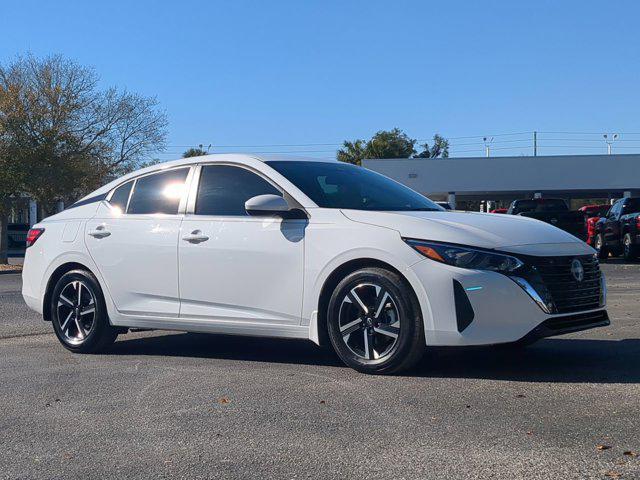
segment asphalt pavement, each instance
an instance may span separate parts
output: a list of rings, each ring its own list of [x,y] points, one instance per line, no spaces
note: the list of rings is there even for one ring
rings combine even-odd
[[[0,478],[14,479],[165,478],[379,478],[390,479],[417,478],[530,479],[640,478],[640,265],[603,264],[608,279],[610,327],[543,340],[522,350],[490,347],[431,349],[417,368],[403,376],[385,377],[364,376],[341,365],[334,356],[308,342],[165,332],[124,334],[108,352],[98,355],[74,355],[61,348],[48,325],[27,309],[20,297],[20,275],[0,275]]]

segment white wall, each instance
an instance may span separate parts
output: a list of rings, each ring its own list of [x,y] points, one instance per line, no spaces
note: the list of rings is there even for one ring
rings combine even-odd
[[[492,192],[535,191],[593,191],[640,190],[640,154],[621,155],[538,156],[534,157],[479,157],[436,159],[405,159],[365,160],[363,166],[388,176],[424,194],[454,192],[458,194]]]

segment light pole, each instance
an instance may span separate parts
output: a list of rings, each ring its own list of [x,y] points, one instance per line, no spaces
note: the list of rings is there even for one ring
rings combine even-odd
[[[495,137],[483,137],[483,140],[485,147],[486,158],[490,156],[490,144],[493,142],[494,138]]]
[[[612,143],[615,141],[619,138],[619,134],[615,133],[616,134],[604,134],[603,136],[607,146],[608,155],[612,155]]]

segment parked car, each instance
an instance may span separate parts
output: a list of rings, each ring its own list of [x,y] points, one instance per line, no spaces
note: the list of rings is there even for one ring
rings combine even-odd
[[[611,206],[608,204],[602,204],[598,205],[588,205],[581,207],[578,211],[582,213],[586,218],[601,217],[607,213]]]
[[[607,204],[603,204],[601,205],[589,205],[581,207],[578,211],[582,212],[585,218],[586,232],[586,243],[592,246],[595,244],[596,229],[596,225],[599,219],[607,213],[611,206]]]
[[[129,327],[306,339],[331,346],[346,365],[367,373],[394,373],[416,364],[428,345],[474,345],[533,341],[539,338],[607,325],[604,279],[591,247],[555,227],[523,217],[447,211],[413,190],[370,170],[341,162],[281,157],[223,154],[191,158],[155,165],[127,175],[96,190],[66,210],[35,225],[29,232],[23,274],[23,296],[28,305],[50,322],[59,341],[71,352],[93,352],[106,348]]]
[[[595,245],[596,233],[597,235],[596,226],[601,217],[591,217],[586,220],[586,230],[587,228],[586,240],[585,240],[587,244],[593,247]]]
[[[640,197],[636,198],[626,198],[620,199],[613,204],[607,214],[596,223],[596,229],[595,248],[600,259],[607,258],[610,253],[615,256],[622,255],[627,260],[633,260],[637,258],[640,251]]]
[[[507,208],[495,208],[497,209],[493,209],[488,213],[501,214],[506,214],[508,210]]]
[[[523,216],[536,219],[553,225],[572,234],[577,237],[584,240],[586,237],[586,230],[583,213],[576,211],[570,211],[569,207],[563,199],[548,198],[537,198],[535,199],[523,199],[513,201],[508,209],[507,214]]]
[[[8,224],[7,232],[8,240],[8,248],[13,249],[24,249],[26,246],[26,240],[27,234],[30,228],[29,224]]]

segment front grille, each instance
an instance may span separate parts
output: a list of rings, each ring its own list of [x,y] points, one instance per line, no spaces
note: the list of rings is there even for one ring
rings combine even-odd
[[[555,306],[555,313],[567,313],[600,308],[601,282],[601,273],[597,259],[592,255],[581,255],[583,256],[539,257],[529,257],[527,261],[532,275],[539,274],[543,284],[546,288]],[[584,278],[579,282],[572,273],[572,262],[576,259],[580,261],[584,270]]]

